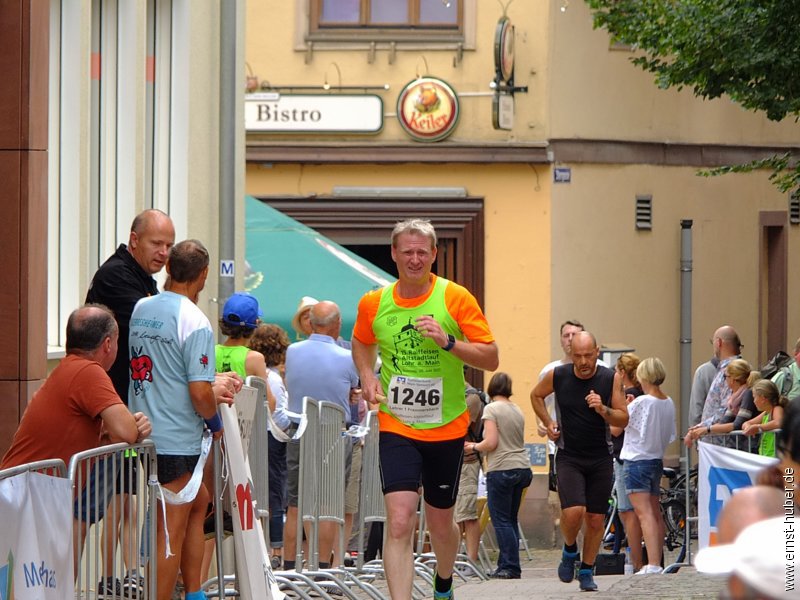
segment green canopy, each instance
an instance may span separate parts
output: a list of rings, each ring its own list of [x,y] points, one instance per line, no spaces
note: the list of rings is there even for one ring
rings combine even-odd
[[[332,300],[340,306],[343,320],[341,334],[345,339],[350,339],[356,316],[358,302],[364,293],[391,283],[395,277],[310,228],[251,196],[245,196],[246,258],[245,288],[258,299],[263,314],[262,321],[280,324],[289,333],[290,339],[295,340],[295,333],[290,324],[302,296],[310,296],[319,300]]]

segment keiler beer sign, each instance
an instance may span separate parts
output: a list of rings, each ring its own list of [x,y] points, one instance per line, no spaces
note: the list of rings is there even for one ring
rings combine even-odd
[[[424,77],[413,80],[405,86],[398,98],[397,111],[399,121],[404,130],[412,137],[418,141],[429,142],[439,141],[449,136],[456,127],[459,115],[459,108],[458,99],[454,90],[444,81],[430,77]]]

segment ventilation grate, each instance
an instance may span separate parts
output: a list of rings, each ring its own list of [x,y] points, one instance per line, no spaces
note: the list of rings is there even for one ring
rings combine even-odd
[[[800,188],[791,193],[789,197],[789,220],[790,224],[796,225],[800,224]]]
[[[652,196],[636,196],[635,218],[636,230],[652,230]]]

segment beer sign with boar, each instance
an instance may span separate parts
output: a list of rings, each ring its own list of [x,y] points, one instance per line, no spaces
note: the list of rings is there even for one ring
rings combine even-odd
[[[414,80],[407,84],[399,95],[397,106],[397,113],[399,121],[404,130],[413,138],[419,141],[428,142],[440,141],[449,136],[456,127],[459,115],[459,108],[458,99],[454,90],[444,81],[430,77],[423,77]]]

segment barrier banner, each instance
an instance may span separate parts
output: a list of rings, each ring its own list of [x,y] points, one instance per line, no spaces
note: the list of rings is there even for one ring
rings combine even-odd
[[[701,441],[698,446],[699,457],[698,472],[698,542],[700,549],[716,543],[717,523],[720,511],[729,498],[738,490],[755,484],[760,471],[778,462],[776,458],[772,458],[707,443]]]
[[[73,498],[70,480],[34,472],[26,472],[0,481],[0,600],[66,600],[74,597],[72,531],[73,527]]]
[[[282,600],[286,597],[279,588],[271,567],[269,556],[261,523],[256,514],[256,508],[253,498],[253,485],[250,469],[245,457],[241,433],[248,439],[257,400],[257,389],[245,385],[236,397],[234,407],[242,404],[239,408],[242,414],[242,424],[235,408],[224,404],[219,407],[224,427],[225,456],[228,464],[228,487],[232,511],[235,557],[238,576],[238,591],[242,600]],[[249,412],[250,425],[246,423]],[[252,410],[248,410],[247,406],[253,406]]]

